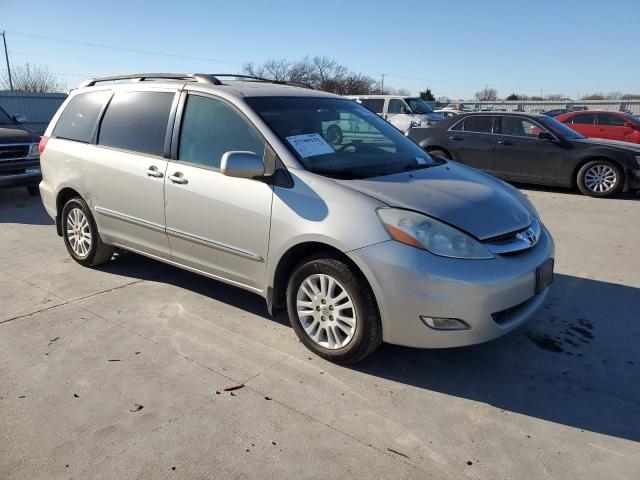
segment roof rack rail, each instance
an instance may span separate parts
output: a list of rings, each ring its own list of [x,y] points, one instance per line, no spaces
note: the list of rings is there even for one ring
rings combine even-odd
[[[304,88],[313,89],[311,85],[304,82],[296,81],[284,81],[278,80],[268,79],[261,77],[251,75],[237,74],[226,74],[210,74],[214,77],[231,77],[241,79],[251,80],[259,82],[273,83],[274,84],[295,86]]]
[[[215,76],[208,74],[187,74],[165,73],[140,73],[138,74],[133,74],[94,78],[81,83],[78,88],[88,87],[96,85],[96,83],[123,80],[142,81],[156,79],[185,80],[190,81],[194,81],[198,83],[206,83],[216,85],[221,85],[222,83]]]

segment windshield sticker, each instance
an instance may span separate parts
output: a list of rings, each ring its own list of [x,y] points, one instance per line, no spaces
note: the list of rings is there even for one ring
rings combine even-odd
[[[321,135],[315,133],[311,134],[298,135],[286,137],[288,141],[298,153],[303,158],[319,155],[335,153],[334,149],[325,141]]]

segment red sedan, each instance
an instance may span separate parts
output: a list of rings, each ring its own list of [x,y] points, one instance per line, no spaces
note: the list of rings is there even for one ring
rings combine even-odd
[[[640,118],[634,116],[623,112],[597,111],[579,111],[567,113],[554,118],[576,131],[587,137],[601,138],[636,143],[640,143]]]

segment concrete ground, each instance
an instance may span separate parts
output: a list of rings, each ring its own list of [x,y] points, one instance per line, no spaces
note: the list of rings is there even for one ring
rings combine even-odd
[[[385,345],[362,363],[348,368],[333,365],[309,353],[298,341],[284,314],[270,319],[261,297],[127,252],[101,268],[85,269],[71,260],[37,198],[29,197],[24,189],[0,190],[0,479],[115,478],[318,478],[639,479],[640,471],[640,197],[631,195],[609,200],[590,199],[566,190],[526,189],[557,241],[556,278],[547,304],[531,322],[504,338],[476,347],[425,351]],[[246,385],[230,393],[222,390],[228,384]]]

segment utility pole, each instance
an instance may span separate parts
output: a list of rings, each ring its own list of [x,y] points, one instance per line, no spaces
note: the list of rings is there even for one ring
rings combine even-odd
[[[385,75],[384,73],[380,76],[382,77],[381,84],[381,94],[384,94],[384,79]]]
[[[13,91],[13,89],[11,73],[8,54],[6,42],[6,31],[3,31],[2,34],[4,46],[5,56],[8,74],[8,78],[9,82],[10,90]]]

